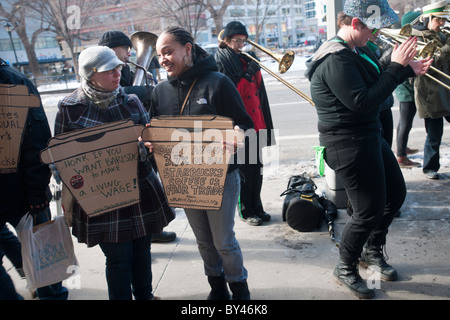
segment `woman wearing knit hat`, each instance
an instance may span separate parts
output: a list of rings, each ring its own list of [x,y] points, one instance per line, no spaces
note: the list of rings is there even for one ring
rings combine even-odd
[[[150,246],[152,234],[160,232],[175,216],[173,211],[168,205],[164,192],[149,160],[140,160],[138,166],[138,179],[141,201],[137,204],[89,218],[77,202],[73,203],[73,217],[72,232],[79,242],[86,243],[88,247],[99,245],[106,257],[106,276],[108,287],[109,298],[125,300],[132,298],[146,300],[154,298],[152,292],[152,280]],[[80,88],[59,102],[55,123],[55,135],[79,129],[87,128],[115,121],[131,118],[135,123],[144,125],[150,122],[148,113],[135,95],[127,95],[119,85],[120,79],[120,71],[124,63],[118,59],[114,51],[106,46],[95,46],[83,50],[79,57],[79,73],[82,78]]]
[[[408,77],[425,73],[432,62],[428,59],[419,61],[413,59],[416,53],[416,38],[410,38],[399,46],[395,46],[391,56],[391,64],[383,71],[376,58],[366,46],[368,40],[381,29],[389,26],[398,21],[398,18],[386,0],[346,0],[343,13],[339,18],[340,29],[337,35],[323,44],[307,64],[307,70],[305,74],[311,82],[311,96],[315,104],[318,116],[318,124],[320,144],[325,147],[325,160],[342,182],[353,208],[353,213],[342,232],[339,250],[339,259],[333,274],[336,280],[360,298],[372,298],[375,294],[374,289],[369,288],[358,272],[358,262],[365,266],[370,265],[382,280],[397,280],[397,271],[385,261],[383,254],[388,229],[396,213],[402,205],[406,195],[406,188],[402,173],[388,143],[382,138],[379,117],[380,104],[391,94],[396,87]]]
[[[154,89],[154,85],[133,85],[135,74],[127,63],[131,55],[132,43],[129,37],[121,31],[106,31],[101,37],[98,43],[99,46],[106,46],[112,49],[120,60],[125,64],[121,72],[121,77],[120,84],[121,86],[127,94],[136,94],[148,111],[151,93]],[[171,238],[174,240],[176,236]]]
[[[254,61],[240,52],[245,45],[248,34],[245,26],[241,22],[233,21],[226,25],[221,43],[219,45],[219,49],[215,56],[216,61],[220,71],[226,75],[232,80],[240,94],[244,103],[247,112],[251,117],[255,126],[257,148],[247,148],[245,162],[240,168],[242,176],[238,210],[241,219],[251,225],[255,226],[260,225],[262,221],[269,221],[271,216],[264,211],[263,204],[260,195],[262,187],[263,179],[262,171],[263,167],[261,156],[263,147],[269,146],[275,143],[273,135],[273,126],[269,103],[263,79],[260,70],[260,66]],[[255,55],[252,51],[248,53],[256,59]],[[256,150],[256,156],[254,160],[255,152],[252,150]],[[248,153],[253,152],[251,156]]]
[[[415,101],[419,117],[424,119],[427,135],[424,147],[424,158],[422,170],[426,177],[430,179],[439,179],[440,159],[439,151],[443,132],[443,118],[450,122],[450,90],[425,76],[416,78],[414,83]],[[440,56],[434,56],[433,67],[442,71],[448,75],[450,67],[450,35],[443,33],[441,29],[445,24],[449,16],[449,2],[446,0],[423,6],[423,11],[418,23],[413,26],[413,34],[425,41],[435,41],[440,49]],[[437,73],[429,73],[444,83],[448,83],[448,79]]]

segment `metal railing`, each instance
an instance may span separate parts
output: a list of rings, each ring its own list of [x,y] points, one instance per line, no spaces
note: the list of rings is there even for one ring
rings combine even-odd
[[[62,74],[64,75],[48,76],[33,78],[32,80],[39,92],[51,91],[60,90],[68,90],[75,89],[80,85],[75,74]]]

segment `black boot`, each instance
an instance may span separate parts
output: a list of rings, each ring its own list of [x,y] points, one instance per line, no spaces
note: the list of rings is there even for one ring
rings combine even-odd
[[[247,281],[245,280],[239,282],[229,283],[230,288],[232,292],[232,296],[233,300],[250,300],[250,293],[248,287]]]
[[[208,276],[208,281],[211,287],[211,291],[208,296],[206,300],[230,300],[230,296],[225,278],[223,272],[220,276],[216,277],[212,276]]]
[[[379,274],[382,280],[390,281],[394,281],[398,279],[398,275],[396,270],[390,265],[386,261],[383,254],[383,247],[375,248],[367,248],[365,247],[362,253],[360,258],[360,262],[361,266],[368,268],[371,266],[375,266],[374,270]]]
[[[369,299],[375,297],[375,291],[368,288],[366,283],[361,277],[357,269],[358,262],[350,263],[346,263],[339,261],[334,271],[334,276],[338,283],[343,285],[349,289],[353,294],[360,298],[365,299]]]

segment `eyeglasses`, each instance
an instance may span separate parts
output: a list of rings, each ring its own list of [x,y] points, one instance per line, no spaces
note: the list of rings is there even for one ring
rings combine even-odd
[[[374,28],[372,32],[372,35],[374,35],[381,29]]]
[[[237,44],[238,45],[239,45],[243,44],[244,46],[247,45],[248,42],[245,40],[238,39],[232,38],[231,40]]]

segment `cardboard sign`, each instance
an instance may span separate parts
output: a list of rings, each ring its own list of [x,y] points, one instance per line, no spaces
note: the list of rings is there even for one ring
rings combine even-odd
[[[0,84],[0,173],[10,173],[17,172],[20,155],[20,150],[25,123],[29,108],[40,106],[40,101],[38,96],[29,93],[28,88],[24,85],[20,85]]]
[[[140,199],[137,173],[138,153],[137,140],[144,126],[137,126],[130,120],[126,120],[109,123],[99,126],[73,131],[55,136],[49,142],[48,147],[41,152],[41,161],[48,164],[54,163],[61,177],[62,181],[88,216],[96,216],[106,212],[118,209],[138,203]]]
[[[164,116],[153,118],[149,125],[142,133],[142,140],[153,142],[153,151],[164,189],[169,203],[172,207],[211,210],[220,210],[222,203],[222,199],[228,166],[231,154],[223,149],[222,141],[241,140],[240,133],[234,130],[233,122],[230,118],[212,115],[205,116]]]

